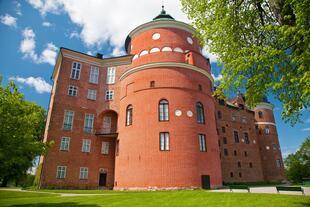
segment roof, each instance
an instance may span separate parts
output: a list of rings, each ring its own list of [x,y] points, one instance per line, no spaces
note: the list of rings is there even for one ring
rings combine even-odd
[[[164,6],[162,6],[162,10],[160,14],[154,18],[152,19],[154,20],[165,19],[169,19],[174,20],[174,19],[171,15],[167,14],[165,10],[164,11]]]

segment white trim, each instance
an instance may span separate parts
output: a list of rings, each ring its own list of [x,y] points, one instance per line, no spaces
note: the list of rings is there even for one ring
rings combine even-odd
[[[276,124],[272,122],[255,122],[255,124],[260,125],[271,125],[276,126]]]
[[[269,103],[263,102],[260,103],[259,102],[255,108],[255,110],[260,109],[266,109],[273,110],[273,105]]]
[[[204,75],[214,84],[214,81],[211,75],[205,70],[196,66],[184,63],[170,62],[156,62],[158,63],[143,64],[145,65],[138,66],[128,70],[124,73],[121,75],[119,79],[122,80],[131,74],[135,73],[136,72],[148,69],[166,67],[176,67],[184,69],[192,70],[200,73]]]

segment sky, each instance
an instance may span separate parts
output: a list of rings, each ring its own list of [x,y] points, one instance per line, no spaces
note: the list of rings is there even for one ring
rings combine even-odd
[[[158,0],[86,0],[26,0],[22,1],[14,0],[0,0],[0,53],[1,57],[0,66],[0,73],[3,77],[3,84],[7,84],[11,80],[17,84],[21,92],[25,94],[25,99],[36,102],[47,110],[53,81],[51,77],[56,58],[61,46],[92,55],[98,52],[107,57],[125,55],[123,44],[129,32],[139,25],[152,20],[161,10],[162,1]],[[285,158],[290,153],[294,153],[303,141],[305,137],[310,136],[310,108],[302,111],[302,122],[292,127],[281,120],[282,104],[269,95],[269,100],[275,105],[274,111],[282,153]],[[179,0],[170,0],[165,2],[165,10],[177,20],[190,23],[183,11]],[[217,56],[208,52],[204,46],[203,54],[211,60],[213,78],[217,80],[221,79]]]

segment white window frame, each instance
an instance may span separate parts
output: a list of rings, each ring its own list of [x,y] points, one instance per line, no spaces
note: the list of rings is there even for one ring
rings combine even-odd
[[[199,141],[199,146],[200,152],[206,152],[207,151],[206,142],[206,138],[205,134],[200,134],[198,135]]]
[[[56,178],[59,179],[65,179],[66,177],[66,172],[67,166],[57,166],[56,171]]]
[[[84,123],[84,132],[88,133],[92,133],[93,129],[94,119],[94,114],[85,114]]]
[[[80,172],[79,179],[84,180],[88,179],[88,174],[89,170],[88,172],[88,167],[80,167]]]
[[[89,79],[89,83],[98,84],[99,74],[99,68],[95,66],[91,66]]]
[[[105,96],[105,100],[106,100],[110,101],[114,99],[114,90],[107,90]]]
[[[70,145],[70,137],[61,137],[60,148],[61,151],[69,151]]]
[[[102,142],[101,150],[101,154],[108,155],[109,153],[109,142]]]
[[[91,150],[91,140],[89,139],[83,139],[82,146],[82,152],[84,152],[89,153]]]
[[[78,62],[73,62],[72,64],[70,78],[75,80],[79,80],[80,78],[82,66],[82,64]]]
[[[266,135],[269,135],[270,134],[270,130],[269,126],[266,126],[264,130]]]
[[[68,87],[68,94],[66,95],[70,96],[74,96],[72,97],[77,96],[78,90],[78,88],[76,86],[70,85]]]
[[[87,98],[87,99],[92,100],[96,100],[97,90],[88,89]]]
[[[170,149],[170,141],[169,132],[160,132],[159,136],[160,142],[160,151],[169,151]]]
[[[114,84],[115,82],[116,67],[108,67],[107,70],[107,75],[106,84]]]
[[[74,111],[66,110],[65,109],[63,124],[63,129],[66,130],[70,130],[70,132],[73,128],[74,116]],[[70,117],[71,117],[70,119],[68,114],[70,113],[71,114]],[[67,123],[70,121],[72,123]],[[71,127],[67,127],[67,125],[69,126]]]

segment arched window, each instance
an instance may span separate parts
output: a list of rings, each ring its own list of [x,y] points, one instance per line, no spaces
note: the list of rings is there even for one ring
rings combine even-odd
[[[269,126],[266,126],[265,129],[265,134],[268,134],[266,135],[270,134],[270,131]]]
[[[125,125],[127,126],[132,125],[132,122],[133,118],[132,120],[133,112],[133,106],[132,105],[128,105],[126,111],[126,121]]]
[[[169,119],[169,102],[167,100],[163,99],[161,101],[160,99],[159,106],[159,121],[168,121]]]
[[[259,118],[263,118],[263,114],[262,111],[259,111],[258,114]]]
[[[204,109],[202,103],[198,102],[196,104],[197,122],[203,124],[205,123],[204,113]]]

